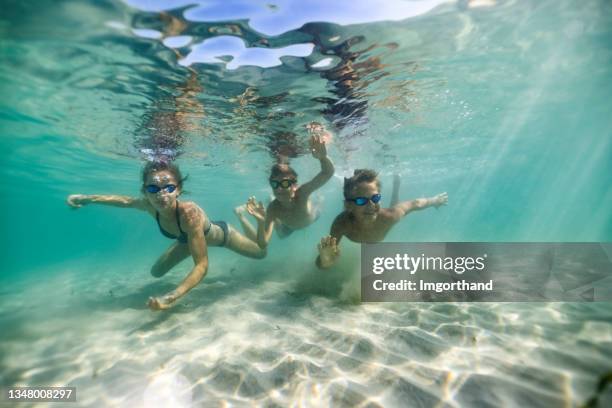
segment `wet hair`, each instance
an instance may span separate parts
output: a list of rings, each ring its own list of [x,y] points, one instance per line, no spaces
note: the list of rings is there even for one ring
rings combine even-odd
[[[146,182],[147,178],[150,173],[161,171],[167,171],[173,175],[177,181],[177,185],[182,191],[183,183],[187,178],[187,176],[183,177],[179,168],[179,167],[171,162],[163,161],[148,161],[142,170],[142,176],[143,186]]]
[[[270,171],[270,175],[269,178],[270,180],[276,177],[282,176],[289,175],[297,179],[298,176],[294,169],[289,166],[288,164],[284,163],[278,163],[273,165]]]
[[[344,178],[344,184],[343,191],[345,199],[350,198],[352,191],[359,183],[366,182],[376,182],[378,188],[382,187],[380,181],[378,178],[378,174],[374,170],[368,169],[355,169],[352,177],[348,178]]]

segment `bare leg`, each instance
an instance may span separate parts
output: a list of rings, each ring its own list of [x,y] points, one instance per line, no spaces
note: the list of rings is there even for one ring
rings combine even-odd
[[[245,204],[235,208],[234,211],[239,220],[243,230],[248,238],[253,241],[257,241],[257,232],[255,228],[251,224],[248,220],[245,215],[246,208]]]
[[[151,274],[155,277],[161,277],[167,273],[171,269],[190,255],[190,251],[188,245],[177,242],[175,242],[164,252],[156,262],[151,269]]]
[[[400,176],[397,174],[394,175],[393,184],[393,188],[391,201],[390,206],[391,207],[395,206],[399,201]]]
[[[267,254],[266,249],[261,249],[256,242],[250,239],[243,235],[235,229],[230,225],[228,225],[229,233],[229,239],[226,247],[235,252],[245,256],[253,258],[260,259],[264,258]]]

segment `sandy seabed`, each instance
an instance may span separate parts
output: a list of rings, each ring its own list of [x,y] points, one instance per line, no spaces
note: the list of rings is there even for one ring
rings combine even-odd
[[[0,355],[1,381],[4,386],[75,386],[78,403],[23,403],[18,406],[75,406],[180,407],[258,405],[262,406],[439,407],[565,407],[581,405],[594,394],[600,376],[612,370],[612,305],[608,303],[387,303],[359,304],[354,302],[355,288],[345,277],[316,275],[316,270],[290,271],[273,263],[257,264],[229,257],[213,263],[206,279],[169,312],[151,312],[144,306],[149,295],[160,295],[173,288],[190,269],[186,262],[159,280],[148,275],[148,265],[68,264],[50,271],[35,271],[30,278],[4,284],[0,296]],[[599,402],[612,401],[612,391],[607,391]]]

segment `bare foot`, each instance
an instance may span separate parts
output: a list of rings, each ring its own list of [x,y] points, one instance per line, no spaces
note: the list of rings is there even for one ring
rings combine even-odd
[[[247,210],[246,204],[244,204],[237,207],[235,207],[234,212],[237,217],[239,217],[239,218],[244,216],[244,214]]]

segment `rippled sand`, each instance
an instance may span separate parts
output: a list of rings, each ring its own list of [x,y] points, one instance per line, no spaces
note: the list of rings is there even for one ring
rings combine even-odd
[[[599,376],[612,370],[612,305],[579,303],[383,304],[352,304],[354,286],[332,273],[322,277],[311,269],[294,274],[271,261],[259,264],[232,258],[216,258],[206,279],[172,311],[156,314],[145,309],[146,297],[167,291],[183,277],[189,266],[186,262],[161,280],[149,277],[146,265],[138,264],[118,269],[116,264],[65,265],[60,272],[42,279],[5,284],[1,294],[0,364],[3,385],[77,386],[78,406],[174,407],[199,406],[239,406],[253,403],[263,406],[419,406],[562,407],[581,405],[594,393]],[[602,397],[604,406],[612,400],[612,390]]]

